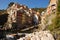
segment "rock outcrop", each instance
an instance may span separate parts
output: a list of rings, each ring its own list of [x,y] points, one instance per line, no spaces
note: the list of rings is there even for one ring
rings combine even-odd
[[[26,34],[26,36],[19,39],[16,40],[54,40],[54,39],[51,33],[49,32],[51,31],[38,31],[40,32],[35,32],[30,34]]]

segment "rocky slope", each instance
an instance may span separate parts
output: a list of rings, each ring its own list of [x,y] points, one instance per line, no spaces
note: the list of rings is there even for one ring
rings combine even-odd
[[[54,39],[51,33],[49,32],[51,31],[40,31],[38,32],[34,32],[30,34],[26,34],[26,36],[19,39],[16,40],[54,40]]]

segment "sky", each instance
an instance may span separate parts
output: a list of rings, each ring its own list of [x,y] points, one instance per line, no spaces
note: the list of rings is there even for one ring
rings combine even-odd
[[[13,2],[25,5],[29,7],[30,8],[46,8],[48,6],[49,2],[49,0],[0,0],[0,9],[7,9],[9,3],[12,2]]]

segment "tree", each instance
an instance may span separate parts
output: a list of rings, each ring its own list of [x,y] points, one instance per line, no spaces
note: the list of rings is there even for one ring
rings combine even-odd
[[[9,2],[11,3],[7,6],[10,7],[15,3],[13,2]]]

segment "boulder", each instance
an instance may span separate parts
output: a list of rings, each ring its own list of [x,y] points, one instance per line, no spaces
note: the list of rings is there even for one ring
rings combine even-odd
[[[41,31],[37,32],[34,32],[30,34],[26,34],[26,36],[18,39],[16,40],[54,40],[54,39],[51,33],[49,32],[51,31]]]

